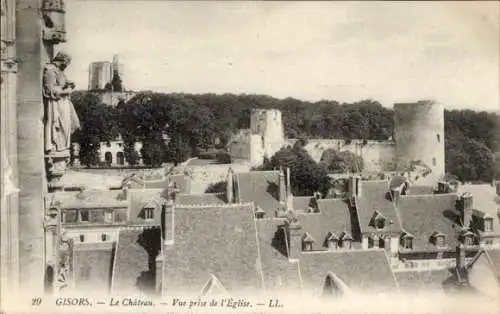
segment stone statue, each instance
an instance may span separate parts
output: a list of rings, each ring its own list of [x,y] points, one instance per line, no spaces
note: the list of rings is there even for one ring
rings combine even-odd
[[[43,80],[43,94],[45,110],[44,128],[45,136],[45,150],[46,154],[56,154],[61,153],[69,155],[70,141],[70,137],[73,132],[80,127],[80,123],[73,105],[69,98],[71,93],[75,87],[75,83],[68,81],[63,71],[69,66],[71,59],[66,53],[59,52],[53,59],[51,63],[47,64],[44,69]]]

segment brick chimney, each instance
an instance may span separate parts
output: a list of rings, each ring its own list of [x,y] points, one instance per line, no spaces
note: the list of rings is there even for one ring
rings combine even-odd
[[[470,228],[471,220],[472,220],[473,202],[473,197],[471,193],[463,193],[461,197],[461,219],[463,224],[463,228],[467,229]]]
[[[288,257],[290,261],[299,259],[302,248],[302,229],[298,221],[287,221],[286,226],[287,241],[288,251]]]
[[[226,194],[227,202],[230,204],[234,202],[234,182],[233,184],[234,173],[231,167],[230,167],[228,171],[227,178],[226,190]]]
[[[286,202],[286,193],[287,189],[286,188],[285,175],[283,169],[284,168],[280,168],[279,179],[279,199],[280,203],[285,204]]]
[[[291,182],[290,178],[291,174],[290,172],[290,168],[286,168],[286,204],[287,210],[293,210],[293,195],[291,189]]]

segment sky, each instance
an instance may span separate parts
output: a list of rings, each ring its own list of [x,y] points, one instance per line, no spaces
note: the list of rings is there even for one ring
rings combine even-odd
[[[124,84],[127,89],[166,92],[203,93],[248,93],[265,94],[280,98],[292,97],[312,101],[326,99],[349,102],[365,99],[374,99],[389,107],[395,102],[431,99],[441,102],[448,108],[484,110],[499,110],[500,3],[496,2],[326,2],[160,1],[109,1],[67,0],[66,26],[68,41],[60,47],[72,55],[73,61],[66,74],[81,88],[88,88],[88,65],[95,61],[111,61],[114,54],[119,54],[125,67]]]

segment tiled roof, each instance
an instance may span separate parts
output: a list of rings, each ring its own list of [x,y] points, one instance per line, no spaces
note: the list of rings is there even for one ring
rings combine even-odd
[[[443,269],[441,270],[411,271],[394,272],[394,274],[398,283],[399,287],[402,291],[443,290],[447,284],[453,277],[453,270]]]
[[[254,202],[256,205],[261,207],[266,213],[265,217],[268,218],[275,217],[275,211],[279,206],[279,171],[251,171],[253,172],[239,173],[236,174],[237,184],[239,188],[239,200],[242,202]]]
[[[130,200],[129,217],[129,222],[135,224],[157,225],[161,225],[161,216],[162,204],[165,199],[162,197],[166,191],[163,189],[131,189],[128,191]],[[152,220],[145,220],[144,207],[154,207],[154,215]]]
[[[75,243],[74,247],[73,256],[74,277],[76,290],[88,292],[89,291],[107,293],[109,292],[112,269],[112,265],[114,249],[113,243]]]
[[[174,219],[174,245],[166,244],[164,248],[164,271],[163,291],[164,295],[199,293],[211,275],[215,275],[229,292],[243,292],[254,291],[263,285],[253,209],[252,205],[229,205],[196,208],[179,206],[175,208]]]
[[[386,181],[361,181],[361,197],[357,197],[357,208],[360,227],[362,233],[383,231],[384,232],[400,232],[401,230],[397,213],[393,203],[387,198],[387,194],[389,191],[389,183]],[[384,229],[378,230],[372,225],[370,223],[375,211],[380,212],[387,220],[387,222]]]
[[[118,175],[91,173],[83,171],[77,171],[68,169],[63,177],[64,188],[73,188],[84,187],[96,189],[102,189],[107,190],[111,188],[120,187],[121,185],[122,177]]]
[[[434,194],[434,188],[431,186],[416,186],[410,185],[410,187],[408,190],[408,195],[430,195]]]
[[[122,197],[124,193],[120,190],[85,190],[81,192],[54,192],[56,201],[60,202],[60,206],[65,209],[74,208],[107,208],[128,207],[128,201]]]
[[[184,205],[192,205],[215,204],[225,204],[225,195],[212,193],[213,194],[178,194],[176,197],[176,204],[181,206]]]
[[[326,250],[326,238],[330,232],[334,232],[338,234],[345,231],[352,235],[353,234],[351,217],[348,205],[343,199],[320,199],[318,201],[319,213],[297,213],[297,217],[299,220],[303,233],[308,232],[316,241],[312,244],[313,250]],[[353,248],[359,247],[362,243],[353,243]]]
[[[438,194],[431,196],[402,196],[398,208],[403,229],[414,236],[414,250],[419,251],[436,251],[436,247],[430,240],[433,233],[437,231],[446,235],[445,242],[450,250],[455,250],[457,243],[457,234],[454,226],[458,221],[458,212],[455,208],[458,197],[456,194]]]
[[[350,288],[354,290],[368,290],[372,293],[381,292],[385,292],[396,289],[396,284],[389,265],[388,260],[383,250],[376,250],[360,251],[338,252],[320,252],[302,253],[300,256],[300,269],[305,291],[309,291],[312,293],[320,293],[328,273],[331,272],[336,275]]]
[[[260,254],[265,284],[266,288],[275,291],[298,291],[301,286],[298,264],[289,262],[283,240],[284,232],[278,228],[284,224],[284,219],[279,219],[260,219],[256,220],[258,235]]]
[[[190,193],[190,181],[188,176],[181,174],[177,175],[174,175],[170,176],[170,180],[176,185],[176,188],[180,190],[180,193]]]
[[[302,196],[298,197],[293,197],[293,206],[294,210],[299,211],[303,211],[307,210],[311,202],[311,200],[312,196]]]
[[[116,248],[113,271],[112,286],[112,292],[117,293],[150,293],[154,288],[154,271],[149,268],[150,262],[150,254],[154,258],[161,246],[161,233],[159,228],[152,229],[120,230]],[[156,265],[153,261],[152,265]]]

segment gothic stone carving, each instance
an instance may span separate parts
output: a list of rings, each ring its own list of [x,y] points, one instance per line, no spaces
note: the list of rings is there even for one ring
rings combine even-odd
[[[63,185],[62,178],[65,172],[67,167],[67,163],[69,162],[69,157],[64,155],[62,156],[57,156],[53,155],[55,156],[50,156],[46,157],[46,167],[47,171],[48,187],[50,192],[63,189]]]
[[[43,0],[42,7],[43,18],[44,22],[43,37],[44,40],[52,44],[56,44],[66,42],[65,17],[65,7],[64,0]]]

